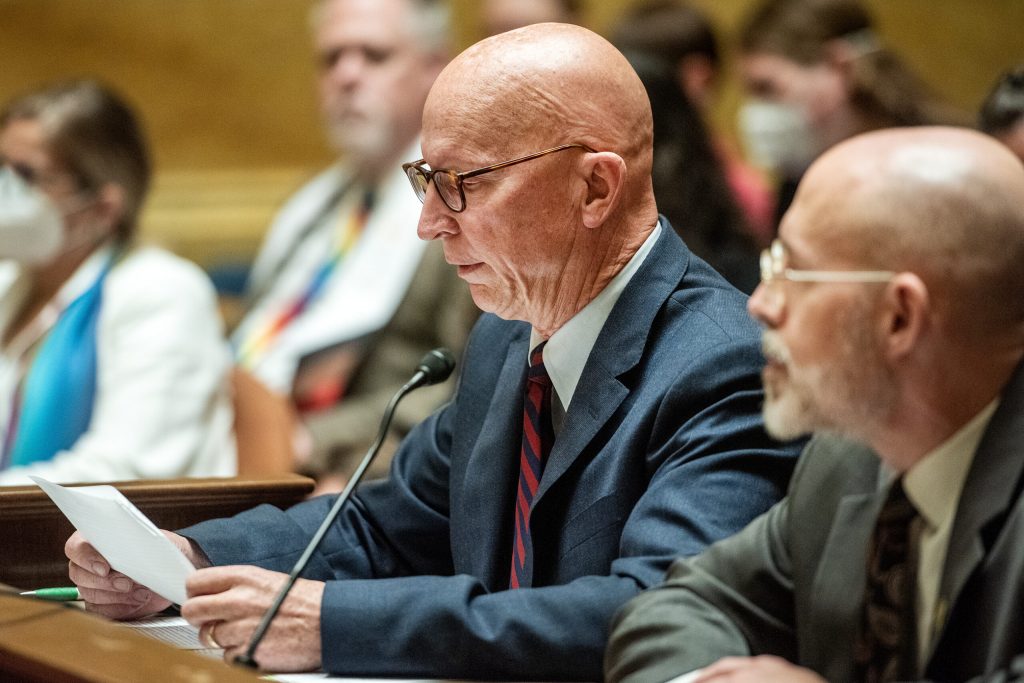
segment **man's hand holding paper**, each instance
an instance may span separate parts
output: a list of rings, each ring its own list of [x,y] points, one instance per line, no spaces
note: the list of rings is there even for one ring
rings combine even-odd
[[[116,490],[108,486],[65,488],[41,479],[36,480],[78,529],[64,545],[69,562],[69,576],[78,588],[87,610],[117,620],[137,619],[159,612],[173,603],[182,604],[182,615],[199,630],[199,640],[223,649],[228,660],[243,652],[259,620],[286,579],[286,575],[253,567],[219,567],[195,571],[209,566],[209,560],[183,536],[158,529]],[[324,583],[299,579],[259,650],[261,668],[276,671],[297,671],[315,669],[320,663],[319,613]]]
[[[124,620],[144,617],[163,610],[172,603],[142,584],[113,569],[107,559],[88,542],[80,530],[70,537],[65,546],[65,552],[69,559],[69,577],[77,585],[86,609],[112,619]],[[171,532],[163,531],[164,535],[188,557],[193,554],[187,540]]]
[[[63,487],[38,477],[32,477],[78,530],[64,546],[69,560],[69,575],[78,587],[88,609],[115,619],[135,618],[158,612],[173,603],[182,604],[186,599],[186,581],[196,567],[208,564],[202,554],[193,550],[188,540],[169,532],[160,530],[117,490],[109,486]]]

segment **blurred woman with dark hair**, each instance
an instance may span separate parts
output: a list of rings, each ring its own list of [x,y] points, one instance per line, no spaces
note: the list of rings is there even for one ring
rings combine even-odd
[[[993,136],[1008,146],[1020,159],[1024,162],[1024,64],[1004,74],[983,102],[979,117],[979,127],[981,131]]]
[[[99,481],[180,476],[231,475],[236,467],[228,377],[230,360],[211,286],[198,268],[159,249],[133,249],[131,245],[151,176],[150,157],[139,126],[131,110],[109,90],[86,80],[40,89],[8,104],[0,113],[0,258],[9,259],[0,265],[0,484],[30,483],[29,474],[60,481]]]
[[[936,97],[893,51],[885,46],[866,8],[857,0],[768,0],[751,16],[741,34],[741,68],[749,100],[740,111],[740,126],[750,155],[756,163],[775,172],[783,182],[778,210],[780,215],[787,208],[797,181],[813,160],[827,148],[847,138],[874,129],[901,126],[966,123],[962,115]]]
[[[712,150],[716,155],[727,185],[743,218],[743,229],[761,246],[767,246],[774,236],[774,198],[764,175],[745,161],[732,140],[714,134],[707,117],[717,97],[717,85],[722,64],[718,42],[712,23],[704,13],[683,0],[644,0],[631,6],[612,30],[611,41],[627,55],[641,54],[660,61],[665,74],[676,81],[675,89],[666,81],[661,81],[671,99],[675,98],[674,90],[679,89],[686,98],[685,111],[681,111],[679,124],[691,122],[694,109],[700,117],[701,128],[694,132],[694,137],[707,135]],[[660,112],[665,116],[671,116],[671,109],[667,108]]]
[[[652,182],[659,211],[666,216],[691,250],[710,264],[737,288],[749,294],[759,283],[758,248],[746,230],[743,217],[726,180],[720,160],[714,149],[699,113],[686,96],[675,77],[672,63],[646,53],[626,51],[626,55],[646,88],[652,106],[654,139]]]

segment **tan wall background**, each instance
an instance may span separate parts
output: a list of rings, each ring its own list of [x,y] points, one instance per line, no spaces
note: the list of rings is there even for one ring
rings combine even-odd
[[[0,0],[0,101],[41,83],[81,75],[97,76],[118,88],[136,104],[150,133],[158,166],[157,186],[143,221],[143,234],[203,263],[250,257],[274,209],[304,179],[332,159],[321,134],[314,95],[307,15],[311,0]],[[1024,0],[865,0],[876,14],[883,38],[901,52],[939,92],[968,111],[974,111],[997,74],[1024,59]],[[759,0],[691,0],[713,18],[725,46],[730,43],[748,10]],[[599,31],[607,29],[630,4],[630,0],[592,0],[584,4],[584,23]],[[457,20],[457,43],[460,48],[475,40],[478,0],[452,0]],[[728,131],[740,95],[734,81],[724,83],[715,123]]]

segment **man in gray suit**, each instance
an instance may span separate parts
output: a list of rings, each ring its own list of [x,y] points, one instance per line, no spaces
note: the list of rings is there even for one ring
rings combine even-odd
[[[665,583],[631,601],[616,617],[605,663],[609,681],[662,681],[702,668],[687,681],[809,681],[962,680],[991,675],[1021,678],[1018,654],[1024,652],[1024,346],[1024,168],[1006,149],[968,130],[921,128],[874,132],[839,145],[812,166],[782,224],[779,239],[762,257],[762,283],[747,306],[765,327],[765,420],[770,433],[787,438],[817,430],[833,433],[814,440],[803,455],[786,498],[737,535],[671,567]]]

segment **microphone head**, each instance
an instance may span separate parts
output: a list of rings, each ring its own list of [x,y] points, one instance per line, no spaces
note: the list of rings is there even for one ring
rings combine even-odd
[[[450,376],[456,364],[454,354],[446,348],[438,348],[430,351],[423,356],[416,370],[423,373],[423,385],[431,385],[443,382]]]

